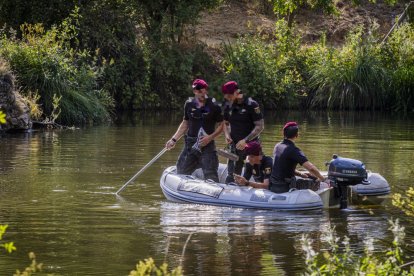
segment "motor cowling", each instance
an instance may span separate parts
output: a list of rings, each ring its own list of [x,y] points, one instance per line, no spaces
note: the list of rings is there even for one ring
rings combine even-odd
[[[334,153],[333,158],[329,163],[328,177],[333,185],[336,196],[339,198],[340,204],[340,209],[346,209],[348,204],[348,186],[363,184],[367,185],[371,183],[367,179],[367,172],[364,165],[361,161],[353,159],[339,157]]]
[[[334,154],[333,159],[329,162],[328,177],[334,182],[338,185],[343,185],[348,186],[360,184],[370,184],[367,180],[367,172],[364,165],[361,161],[353,159],[345,158],[340,157]]]

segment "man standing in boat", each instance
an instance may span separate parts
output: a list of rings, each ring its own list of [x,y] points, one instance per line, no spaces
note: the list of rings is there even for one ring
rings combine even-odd
[[[224,132],[227,144],[230,144],[231,151],[239,157],[238,161],[228,160],[228,174],[225,183],[234,182],[234,173],[240,175],[246,158],[245,148],[247,143],[251,141],[258,141],[258,137],[264,128],[264,120],[259,106],[257,102],[248,97],[245,97],[235,81],[229,81],[222,86],[222,92],[226,101],[224,105]]]
[[[215,99],[207,96],[208,85],[203,79],[195,79],[192,85],[194,96],[189,98],[185,103],[183,120],[175,133],[165,146],[168,149],[172,149],[180,137],[185,134],[185,142],[184,147],[177,161],[177,174],[192,174],[195,169],[201,167],[203,171],[205,179],[211,179],[218,182],[218,159],[214,139],[217,136],[222,132],[222,123],[216,129],[216,124],[222,122],[223,118],[221,109],[216,103]]]
[[[269,185],[272,167],[273,159],[270,157],[263,154],[261,144],[256,141],[252,141],[247,144],[245,148],[245,152],[247,156],[247,160],[243,176],[235,174],[234,177],[236,183],[242,186],[250,186],[254,188],[269,189]],[[249,181],[253,175],[254,181]]]
[[[287,122],[283,128],[284,140],[274,146],[274,161],[270,181],[270,191],[277,193],[281,193],[288,192],[290,188],[302,186],[298,188],[311,188],[320,182],[325,180],[325,179],[315,165],[310,162],[302,151],[295,145],[295,141],[298,137],[299,133],[299,125],[295,122]],[[309,174],[303,173],[295,169],[299,164],[309,171]],[[295,175],[301,177],[301,180],[296,180]]]

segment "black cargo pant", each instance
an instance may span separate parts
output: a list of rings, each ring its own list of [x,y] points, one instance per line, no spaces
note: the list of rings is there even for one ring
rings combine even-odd
[[[275,193],[284,193],[289,191],[290,190],[289,185],[290,185],[290,181],[289,179],[285,179],[288,181],[278,180],[276,180],[271,178],[270,181],[269,186],[269,190]]]
[[[237,150],[234,143],[233,142],[230,146],[231,152],[234,153],[239,156],[239,160],[237,161],[233,161],[229,159],[227,164],[228,174],[226,178],[226,183],[234,182],[234,178],[233,173],[240,175],[242,172],[243,167],[245,163],[245,160],[247,156],[244,150]]]
[[[210,179],[216,182],[219,182],[218,175],[218,167],[219,163],[218,158],[216,151],[215,142],[213,141],[201,148],[201,152],[197,150],[192,148],[197,141],[197,137],[193,137],[185,136],[185,144],[183,149],[178,159],[177,164],[177,174],[183,174],[190,175],[198,168],[202,168],[205,179]]]
[[[286,178],[284,181],[278,180],[273,180],[271,179],[269,188],[272,192],[277,193],[282,193],[287,192],[291,189],[294,188],[298,190],[306,189],[310,189],[314,191],[316,191],[319,189],[320,183],[314,179],[310,178],[306,179],[297,179],[294,177],[290,178]]]

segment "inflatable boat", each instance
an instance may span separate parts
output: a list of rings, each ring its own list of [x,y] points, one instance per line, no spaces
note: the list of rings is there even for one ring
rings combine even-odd
[[[184,175],[176,174],[176,168],[173,166],[166,169],[161,176],[160,183],[163,192],[167,199],[173,201],[180,202],[226,206],[246,208],[271,209],[280,210],[305,210],[320,209],[324,206],[321,197],[318,193],[310,190],[293,190],[286,193],[276,194],[268,190],[242,186],[232,185],[203,180],[192,175]],[[330,188],[325,189],[327,192]]]
[[[227,184],[224,184],[227,173],[227,165],[221,163],[218,170],[219,183],[209,180],[205,180],[201,169],[197,169],[192,175],[183,175],[177,174],[175,166],[171,166],[164,171],[160,179],[160,185],[163,192],[167,199],[172,201],[202,204],[248,208],[283,210],[307,210],[337,207],[346,208],[348,199],[347,193],[351,192],[361,196],[372,196],[385,195],[391,192],[388,182],[381,175],[363,170],[364,177],[346,177],[340,174],[335,175],[334,170],[339,171],[336,167],[327,172],[322,173],[338,182],[337,186],[326,183],[321,183],[319,190],[313,191],[308,189],[300,190],[293,189],[285,193],[277,194],[265,189],[257,189],[250,187]],[[357,161],[351,159],[339,158],[336,162],[344,162]],[[346,184],[341,185],[342,182],[347,182]]]

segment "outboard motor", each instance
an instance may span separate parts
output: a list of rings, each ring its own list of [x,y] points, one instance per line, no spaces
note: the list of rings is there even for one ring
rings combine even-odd
[[[348,186],[351,186],[359,184],[363,184],[367,185],[371,183],[367,179],[367,172],[364,165],[361,161],[353,159],[339,157],[334,153],[333,158],[329,163],[328,176],[332,183],[336,193],[340,200],[340,209],[344,209],[347,208],[348,200]]]

